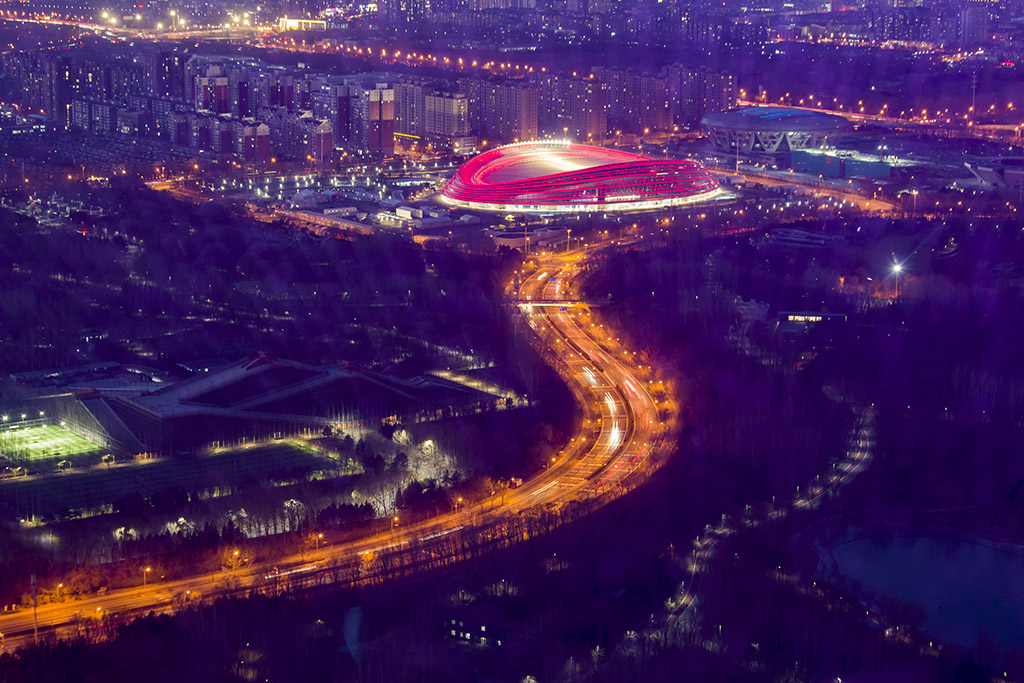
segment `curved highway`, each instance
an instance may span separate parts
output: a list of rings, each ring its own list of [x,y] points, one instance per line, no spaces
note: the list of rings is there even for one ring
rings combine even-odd
[[[403,567],[412,572],[418,564],[427,569],[445,561],[444,553],[452,553],[449,536],[456,533],[483,548],[493,528],[504,519],[531,509],[545,509],[600,495],[612,498],[625,489],[617,485],[643,465],[667,434],[649,389],[650,372],[636,363],[634,351],[622,348],[591,314],[589,305],[573,301],[573,283],[584,257],[580,250],[532,256],[533,267],[518,275],[505,291],[521,323],[531,327],[546,359],[554,365],[572,390],[582,410],[580,429],[563,451],[545,469],[518,488],[507,491],[500,502],[491,501],[356,540],[330,545],[271,563],[244,564],[244,554],[239,566],[190,578],[113,591],[84,599],[41,605],[37,611],[40,634],[72,625],[100,624],[96,617],[129,617],[151,611],[167,612],[197,596],[234,595],[275,586],[279,582],[316,584],[361,581],[374,569],[374,558],[387,556],[388,566],[378,571],[381,577]],[[0,613],[0,643],[9,650],[34,640],[33,610],[29,608],[10,614]]]

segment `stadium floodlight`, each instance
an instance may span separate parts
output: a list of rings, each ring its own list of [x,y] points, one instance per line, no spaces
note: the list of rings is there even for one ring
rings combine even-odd
[[[43,411],[39,411],[39,417],[43,417],[45,414],[45,412]]]
[[[1,420],[5,422],[8,421],[8,415],[3,415]]]
[[[27,418],[27,414],[23,414],[25,413],[21,414],[21,419],[23,420]]]

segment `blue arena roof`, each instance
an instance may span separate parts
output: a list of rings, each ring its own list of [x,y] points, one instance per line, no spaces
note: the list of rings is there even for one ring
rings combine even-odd
[[[849,121],[841,116],[802,109],[776,106],[753,106],[708,114],[701,121],[702,125],[709,128],[754,131],[789,132],[822,132],[842,130],[849,126]]]

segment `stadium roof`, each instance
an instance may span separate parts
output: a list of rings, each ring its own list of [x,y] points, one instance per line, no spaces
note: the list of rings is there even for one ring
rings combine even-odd
[[[522,181],[556,174],[576,171],[608,164],[629,162],[637,160],[637,155],[609,149],[578,145],[548,145],[541,144],[516,146],[517,154],[508,156],[489,164],[482,166],[474,177],[476,184],[490,185]]]
[[[701,122],[704,127],[751,131],[822,132],[842,130],[849,126],[849,121],[841,116],[803,109],[775,106],[752,106],[721,112],[712,113],[703,117]]]
[[[474,209],[506,212],[561,213],[646,210],[705,201],[723,194],[714,178],[698,163],[686,160],[651,158],[623,151],[561,141],[531,141],[495,148],[474,157],[461,166],[442,191],[441,200],[451,205]]]

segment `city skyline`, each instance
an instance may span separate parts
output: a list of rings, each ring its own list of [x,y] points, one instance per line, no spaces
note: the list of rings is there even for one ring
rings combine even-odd
[[[537,681],[1024,681],[1022,623],[1024,362],[1019,351],[1024,247],[1024,4],[1015,0],[773,0],[678,3],[670,0],[400,0],[334,5],[313,2],[115,3],[33,0],[0,6],[0,680],[26,680]]]

